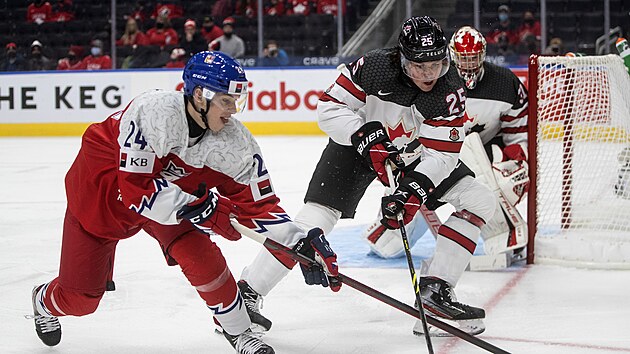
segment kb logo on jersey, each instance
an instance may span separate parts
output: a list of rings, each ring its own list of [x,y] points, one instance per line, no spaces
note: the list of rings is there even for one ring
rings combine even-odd
[[[153,152],[137,151],[129,150],[125,149],[121,149],[120,155],[120,159],[119,170],[134,173],[152,173],[154,163],[155,155]]]

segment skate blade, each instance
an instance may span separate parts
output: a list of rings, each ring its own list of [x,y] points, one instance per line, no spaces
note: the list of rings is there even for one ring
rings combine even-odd
[[[267,330],[266,328],[260,325],[252,323],[250,327],[251,331],[257,333],[264,334],[262,335],[266,334]],[[223,331],[222,327],[218,326],[215,326],[215,331],[214,329],[215,334],[222,335],[223,335]]]
[[[484,332],[486,329],[482,319],[462,320],[457,321],[453,320],[449,320],[442,318],[437,317],[435,318],[463,331],[471,335],[478,335]],[[454,335],[450,333],[444,331],[438,328],[428,324],[429,336],[434,337],[453,337]],[[418,320],[414,326],[413,331],[413,335],[424,337],[424,333],[422,323]]]

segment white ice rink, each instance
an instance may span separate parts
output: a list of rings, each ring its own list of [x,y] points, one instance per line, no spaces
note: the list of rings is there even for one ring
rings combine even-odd
[[[62,318],[63,337],[61,344],[52,349],[45,347],[35,335],[33,321],[23,317],[32,312],[30,299],[32,286],[52,279],[57,274],[65,199],[63,179],[79,148],[80,138],[0,138],[0,317],[0,353],[234,353],[227,341],[214,333],[210,312],[177,267],[168,267],[156,242],[143,233],[119,243],[114,274],[117,290],[105,294],[97,313],[81,318]],[[522,266],[495,272],[466,272],[456,290],[459,300],[485,308],[487,330],[480,337],[510,352],[519,353],[630,353],[630,271],[599,271],[536,265],[529,267]],[[314,353],[426,353],[425,340],[412,335],[413,318],[348,287],[335,294],[326,289],[305,286],[300,271],[296,269],[265,299],[263,311],[273,322],[273,328],[264,338],[281,354]],[[298,211],[312,171],[326,142],[324,137],[264,137],[259,139],[276,190],[290,216]],[[407,268],[344,268],[343,254],[339,254],[342,272],[408,304],[414,301]],[[259,245],[247,239],[231,242],[216,238],[234,274],[238,275],[259,249]],[[341,227],[369,223],[374,216],[382,189],[373,183],[359,208],[356,220],[340,222]],[[434,338],[435,353],[479,353],[483,351],[459,339]],[[338,232],[329,236],[333,249],[344,235]]]

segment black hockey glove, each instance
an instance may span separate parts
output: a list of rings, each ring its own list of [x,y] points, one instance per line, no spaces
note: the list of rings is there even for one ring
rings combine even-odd
[[[293,250],[315,261],[316,262],[308,266],[300,263],[300,265],[305,281],[309,285],[321,285],[324,287],[330,287],[332,291],[337,292],[341,287],[341,282],[336,278],[338,275],[337,257],[325,237],[322,230],[318,228],[315,228],[310,230],[305,238],[300,239],[293,248]]]
[[[402,212],[404,224],[408,224],[413,218],[418,211],[421,205],[426,202],[428,196],[428,192],[434,188],[432,183],[429,178],[422,174],[414,171],[405,174],[398,187],[391,195],[382,198],[382,210],[383,218],[380,223],[389,229],[399,229],[399,223],[397,219],[397,215]]]
[[[396,146],[392,143],[381,122],[375,121],[367,123],[351,136],[351,141],[357,152],[363,156],[369,163],[383,185],[390,186],[390,185],[385,167],[389,160],[394,164],[395,168],[393,172],[395,176],[405,165]]]

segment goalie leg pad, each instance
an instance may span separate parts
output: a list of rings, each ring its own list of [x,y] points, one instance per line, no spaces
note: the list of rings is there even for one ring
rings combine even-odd
[[[392,230],[386,229],[378,220],[371,224],[363,235],[370,248],[372,253],[382,258],[398,258],[404,256],[404,248],[401,235],[400,230]],[[416,216],[411,222],[406,225],[406,231],[408,235],[409,247],[412,248],[415,244],[424,234],[429,228],[421,217]]]

